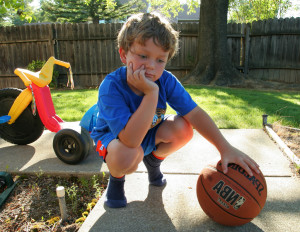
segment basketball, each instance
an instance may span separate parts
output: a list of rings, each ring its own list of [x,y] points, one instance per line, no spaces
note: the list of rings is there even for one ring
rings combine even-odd
[[[228,226],[235,226],[242,225],[249,222],[257,216],[263,208],[265,204],[267,196],[267,187],[265,179],[262,173],[258,174],[253,171],[253,177],[249,176],[247,172],[237,164],[229,164],[227,174],[224,174],[222,170],[221,161],[214,164],[207,165],[200,173],[197,183],[197,197],[200,205],[203,210],[211,219],[220,224]]]

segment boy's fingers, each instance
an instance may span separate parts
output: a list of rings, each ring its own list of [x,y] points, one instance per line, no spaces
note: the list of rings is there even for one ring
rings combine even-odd
[[[252,170],[254,170],[258,175],[260,173],[259,166],[256,162],[252,161],[253,162],[249,162],[248,164]]]
[[[244,168],[247,173],[251,176],[253,176],[253,172],[252,171],[246,163],[245,162],[243,166],[242,164],[242,168]]]
[[[146,70],[144,68],[142,71],[141,69],[140,75],[141,77],[145,77],[145,74]]]
[[[228,169],[228,162],[226,161],[222,161],[222,169],[225,174],[227,173]]]
[[[240,160],[236,162],[232,162],[237,164],[241,167],[251,176],[253,176],[253,174],[252,170],[254,170],[258,175],[260,172],[258,166],[254,160],[253,162],[251,158],[250,160]],[[223,160],[222,163],[222,168],[224,173],[227,173],[228,169],[228,162],[227,160]]]
[[[132,63],[130,63],[127,69],[127,80],[131,81],[129,80],[132,79],[133,75],[133,72]]]
[[[253,163],[246,160],[242,160],[238,163],[236,163],[240,166],[251,176],[253,176],[253,173],[251,169],[255,170],[257,173],[257,169]]]
[[[142,66],[137,69],[133,72],[134,77],[138,78],[139,80],[141,77],[141,75],[144,70],[145,73],[144,66],[143,64]]]
[[[129,72],[130,75],[134,74],[133,73],[133,66],[131,62],[129,65],[129,67],[127,71]]]

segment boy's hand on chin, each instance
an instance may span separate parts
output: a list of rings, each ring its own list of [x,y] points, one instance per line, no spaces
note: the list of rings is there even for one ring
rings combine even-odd
[[[139,91],[140,91],[146,95],[147,94],[156,90],[158,90],[158,87],[156,83],[147,78],[146,77],[145,75],[146,71],[144,65],[143,65],[134,71],[133,70],[133,66],[131,62],[127,70],[127,82]]]

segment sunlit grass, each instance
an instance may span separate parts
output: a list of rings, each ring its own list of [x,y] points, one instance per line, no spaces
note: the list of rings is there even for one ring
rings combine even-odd
[[[300,92],[259,91],[255,90],[224,88],[219,87],[193,86],[186,86],[187,90],[200,107],[204,109],[213,119],[220,128],[262,128],[262,114],[269,114],[268,122],[273,123],[279,121],[284,125],[300,128]],[[52,90],[52,94],[53,100],[57,114],[65,121],[79,121],[87,110],[97,102],[98,92],[97,88],[92,90],[68,90],[60,91]],[[166,114],[173,114],[176,112],[169,107]]]
[[[99,91],[95,89],[93,90],[66,90],[60,91],[52,90],[51,92],[53,101],[57,115],[66,121],[80,121],[83,116],[88,109],[96,103],[97,103],[98,92]]]
[[[262,124],[262,114],[268,114],[269,123],[279,121],[284,125],[296,127],[299,127],[300,123],[300,93],[296,92],[261,91],[255,90],[209,87],[191,86],[186,86],[187,91],[191,94],[192,98],[196,101],[198,105],[204,109],[214,120],[220,128],[260,128]]]

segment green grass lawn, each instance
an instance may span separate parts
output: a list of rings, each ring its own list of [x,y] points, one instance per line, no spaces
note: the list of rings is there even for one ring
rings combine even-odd
[[[282,125],[300,128],[300,92],[274,91],[265,91],[242,89],[238,89],[218,87],[213,87],[189,85],[185,86],[187,90],[200,107],[204,109],[213,119],[219,127],[223,129],[238,128],[262,128],[262,114],[269,114],[268,123],[280,122]],[[92,90],[66,90],[62,91],[52,90],[52,96],[57,114],[65,121],[79,121],[88,109],[97,102],[98,90],[94,89]],[[169,106],[166,114],[175,113]]]

